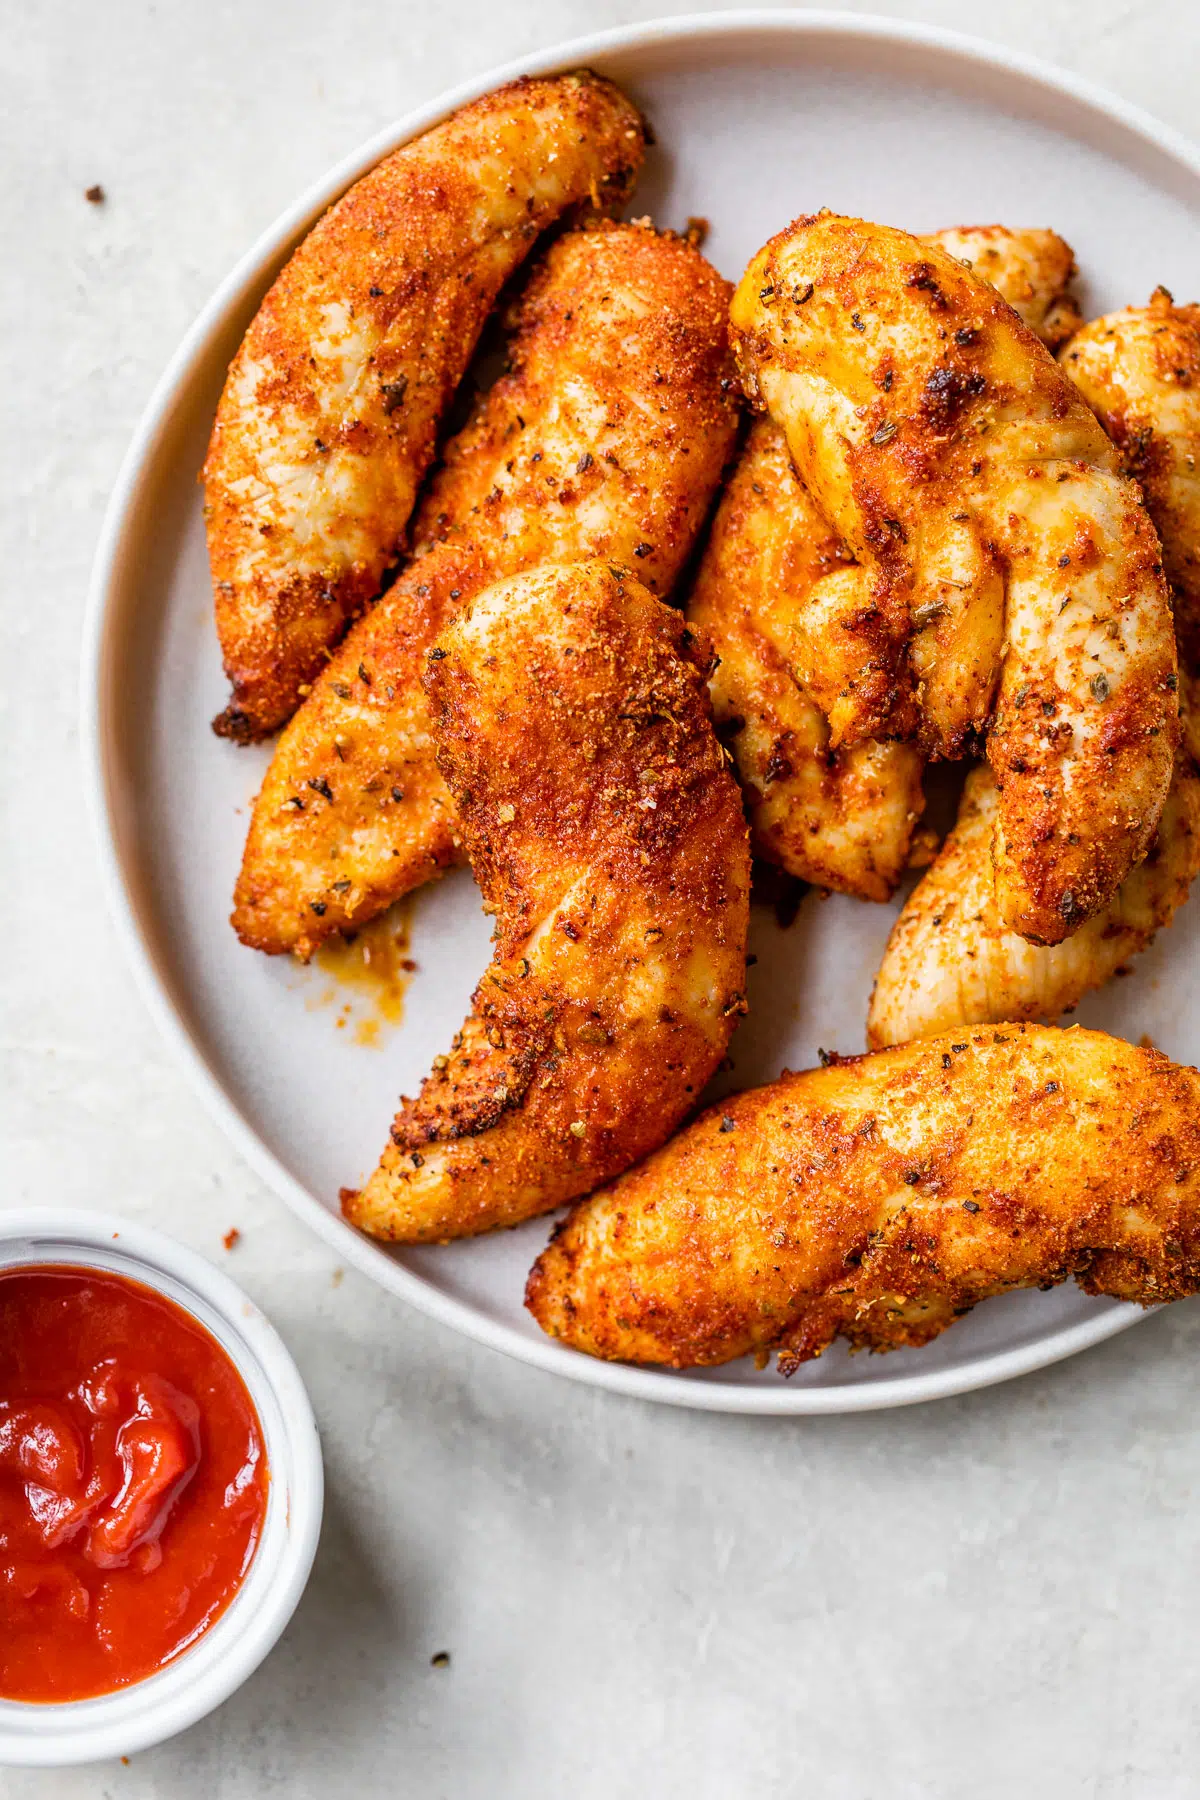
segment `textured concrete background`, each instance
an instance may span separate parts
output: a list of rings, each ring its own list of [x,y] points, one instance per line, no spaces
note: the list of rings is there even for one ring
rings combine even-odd
[[[77,663],[83,595],[103,503],[138,413],[180,335],[230,264],[298,190],[390,118],[481,68],[595,27],[685,9],[666,0],[472,0],[208,1],[200,5],[4,0],[0,294],[7,428],[1,436],[4,642],[0,757],[4,923],[0,1173],[4,1201],[105,1205],[165,1226],[217,1260],[230,1225],[244,1236],[226,1265],[275,1318],[310,1384],[328,1454],[328,1518],[313,1581],[287,1637],[255,1678],[213,1718],[133,1762],[58,1774],[0,1773],[3,1800],[250,1800],[265,1793],[472,1800],[816,1794],[822,1800],[1063,1800],[1078,1795],[1164,1800],[1200,1791],[1197,1483],[1200,1310],[1185,1304],[1079,1360],[996,1391],[906,1412],[827,1422],[723,1420],[623,1402],[522,1368],[450,1335],[345,1271],[237,1161],[169,1062],[133,990],[102,908],[77,773]],[[1095,77],[1186,131],[1193,127],[1200,11],[1190,0],[933,0],[893,11],[986,34]],[[100,209],[82,199],[94,181],[110,196]]]

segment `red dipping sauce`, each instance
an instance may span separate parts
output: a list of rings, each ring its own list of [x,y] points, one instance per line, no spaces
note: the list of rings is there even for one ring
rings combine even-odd
[[[39,1265],[0,1271],[0,1698],[59,1703],[109,1693],[152,1674],[191,1644],[229,1605],[254,1557],[267,1507],[268,1473],[261,1425],[252,1399],[230,1358],[207,1330],[174,1303],[140,1283],[104,1271],[74,1266]]]

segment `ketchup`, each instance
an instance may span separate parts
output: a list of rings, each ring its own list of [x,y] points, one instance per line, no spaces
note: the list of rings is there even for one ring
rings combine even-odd
[[[151,1675],[192,1643],[228,1606],[254,1557],[267,1506],[268,1474],[260,1422],[252,1399],[228,1355],[202,1326],[174,1303],[139,1283],[94,1268],[41,1265],[0,1271],[0,1698],[57,1703],[106,1693]]]

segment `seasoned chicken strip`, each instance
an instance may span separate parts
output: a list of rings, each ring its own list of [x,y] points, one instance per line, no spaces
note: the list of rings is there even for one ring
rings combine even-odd
[[[924,758],[914,745],[868,739],[847,748],[830,749],[828,720],[794,674],[793,627],[824,575],[851,560],[792,468],[783,435],[771,420],[756,421],[716,517],[687,611],[709,633],[719,660],[711,685],[715,716],[730,742],[747,801],[755,852],[805,881],[874,902],[889,899],[908,861],[914,825],[924,806],[920,780]],[[958,228],[929,238],[976,266],[1039,334],[1048,332],[1054,341],[1077,313],[1063,291],[1075,270],[1071,248],[1052,231]]]
[[[444,1240],[518,1222],[589,1190],[661,1144],[686,1114],[720,1061],[743,1004],[750,857],[739,793],[713,731],[705,686],[710,660],[681,616],[605,563],[547,567],[491,587],[450,625],[431,654],[427,685],[437,722],[439,762],[460,813],[461,832],[487,907],[496,914],[495,955],[474,996],[474,1012],[415,1100],[403,1101],[381,1163],[362,1193],[343,1195],[347,1218],[378,1237],[400,1241]]]
[[[1002,917],[1031,942],[1057,943],[1108,902],[1151,843],[1170,779],[1177,728],[1174,643],[1157,539],[1134,485],[1120,474],[1112,444],[1041,345],[988,284],[940,249],[889,228],[824,214],[798,221],[754,258],[732,302],[734,345],[747,391],[783,425],[796,468],[860,565],[827,575],[818,618],[823,680],[838,671],[829,711],[834,745],[881,733],[914,737],[930,753],[955,756],[988,721],[999,675],[999,697],[987,747],[1001,793],[994,850]],[[820,704],[814,674],[798,653],[799,674]]]
[[[876,1046],[933,1035],[952,1026],[1016,1018],[1056,1018],[1108,979],[1170,922],[1200,868],[1200,714],[1190,693],[1200,615],[1200,481],[1189,466],[1200,451],[1200,399],[1189,383],[1200,376],[1200,337],[1192,309],[1175,308],[1161,289],[1145,309],[1127,309],[1090,324],[1066,346],[1062,361],[1121,449],[1126,470],[1142,480],[1148,508],[1161,536],[1165,566],[1173,578],[1182,677],[1181,710],[1187,743],[1177,753],[1174,779],[1150,853],[1126,879],[1111,904],[1059,947],[1033,947],[1003,927],[994,893],[990,845],[997,800],[994,783],[983,771],[970,777],[955,831],[908,901],[889,939],[872,998],[867,1041]]]
[[[875,902],[889,899],[905,868],[913,829],[923,807],[921,776],[924,760],[915,745],[869,740],[831,750],[828,721],[793,672],[789,651],[791,622],[797,606],[826,571],[845,563],[845,553],[792,469],[785,441],[773,422],[759,419],[751,428],[742,456],[725,489],[687,609],[688,618],[709,634],[719,659],[710,684],[715,717],[733,753],[746,798],[755,853],[807,882]]]
[[[923,242],[940,247],[990,282],[1046,346],[1054,351],[1082,325],[1082,318],[1077,301],[1067,290],[1077,271],[1073,252],[1065,240],[1052,230],[996,226],[954,227],[922,238]]]
[[[998,800],[993,773],[984,765],[969,775],[955,828],[904,908],[891,933],[871,1000],[866,1039],[874,1049],[959,1028],[1003,1020],[1055,1019],[1076,1006],[1085,993],[1104,984],[1170,922],[1200,870],[1200,777],[1188,751],[1180,748],[1174,780],[1149,854],[1124,882],[1112,902],[1060,945],[1036,946],[1003,928],[996,905],[990,852]]]
[[[1158,288],[1146,308],[1131,308],[1092,321],[1067,344],[1059,360],[1118,448],[1125,472],[1139,483],[1162,542],[1166,572],[1174,594],[1176,627],[1182,661],[1193,670],[1200,666],[1200,306],[1175,306],[1167,290]]]
[[[576,1348],[601,1357],[687,1368],[777,1349],[786,1374],[840,1337],[872,1351],[923,1345],[979,1301],[1016,1288],[1051,1286],[1073,1276],[1086,1291],[1150,1305],[1190,1295],[1200,1287],[1200,1072],[1097,1032],[1018,1025],[937,1038],[783,1078],[712,1107],[648,1161],[574,1209],[530,1274],[526,1303],[544,1329]]]
[[[552,247],[519,306],[509,372],[482,400],[473,420],[450,446],[417,517],[415,556],[399,580],[352,631],[281,738],[253,813],[232,921],[245,942],[266,951],[306,955],[333,931],[355,928],[462,856],[453,804],[436,766],[427,701],[420,685],[428,649],[454,612],[490,582],[544,562],[608,556],[660,595],[669,592],[699,530],[735,439],[738,402],[725,334],[729,287],[686,241],[642,227],[609,225],[566,235]]]
[[[377,595],[384,572],[397,554],[419,483],[433,455],[437,425],[462,375],[496,296],[542,230],[575,206],[616,211],[626,200],[645,148],[637,112],[611,84],[587,73],[544,80],[523,79],[487,95],[380,162],[325,214],[276,278],[233,361],[221,399],[204,472],[209,548],[220,642],[233,694],[215,729],[242,742],[262,738],[287,720],[350,619]]]

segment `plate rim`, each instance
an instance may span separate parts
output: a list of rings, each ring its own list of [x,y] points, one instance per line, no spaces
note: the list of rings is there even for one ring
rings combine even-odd
[[[198,314],[155,384],[120,466],[102,522],[85,605],[80,676],[82,781],[108,911],[142,1000],[192,1089],[228,1140],[271,1190],[339,1255],[383,1288],[464,1336],[539,1369],[625,1396],[709,1412],[778,1416],[828,1415],[889,1409],[985,1388],[1063,1360],[1126,1329],[1146,1315],[1141,1307],[1118,1305],[1026,1344],[976,1358],[960,1367],[819,1388],[744,1385],[594,1359],[549,1339],[527,1336],[394,1261],[327,1209],[272,1153],[236,1105],[173,1001],[141,923],[118,840],[112,777],[110,639],[116,629],[118,580],[127,532],[141,489],[153,476],[160,447],[187,376],[211,339],[220,334],[264,270],[355,179],[378,160],[480,95],[519,76],[559,74],[604,54],[755,33],[801,38],[833,35],[925,49],[1014,76],[1115,122],[1200,180],[1200,150],[1178,131],[1096,83],[1023,52],[940,26],[836,11],[748,8],[658,18],[573,38],[474,75],[380,129],[311,184],[250,244]]]

